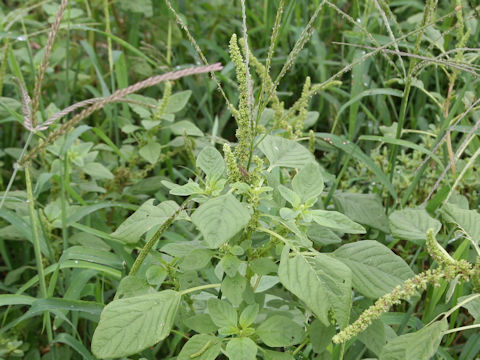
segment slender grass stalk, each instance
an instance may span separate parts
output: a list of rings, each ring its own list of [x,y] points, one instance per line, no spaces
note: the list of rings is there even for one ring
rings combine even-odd
[[[208,289],[217,288],[221,286],[221,284],[219,283],[214,283],[216,284],[211,284],[203,285],[187,289],[181,292],[181,295],[185,295],[194,292]]]
[[[184,209],[187,204],[188,204],[189,200],[187,199],[174,213],[174,214],[169,217],[159,228],[150,239],[144,246],[137,257],[129,273],[132,276],[136,274],[143,263],[143,262],[150,251],[163,234],[170,226],[174,222],[178,216]]]
[[[27,195],[28,199],[30,216],[32,233],[33,235],[33,244],[38,275],[41,295],[43,298],[47,298],[48,295],[44,271],[40,243],[39,230],[39,225],[37,215],[35,209],[35,200],[32,189],[32,183],[29,165],[25,166],[25,176]],[[52,329],[50,321],[50,317],[46,311],[45,315],[47,322],[46,326],[47,328],[47,334],[49,343],[51,343],[53,339],[52,333]]]

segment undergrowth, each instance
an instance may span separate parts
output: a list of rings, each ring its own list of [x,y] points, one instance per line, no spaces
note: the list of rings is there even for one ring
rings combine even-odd
[[[402,1],[222,1],[23,1],[7,1],[0,5],[0,189],[0,316],[0,358],[5,359],[264,359],[476,359],[480,351],[480,313],[479,114],[479,8],[474,2]]]

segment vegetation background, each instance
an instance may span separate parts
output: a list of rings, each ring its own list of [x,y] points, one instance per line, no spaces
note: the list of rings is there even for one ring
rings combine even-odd
[[[479,79],[480,6],[474,1],[364,0],[360,1],[280,0],[249,1],[199,0],[119,0],[23,1],[4,0],[0,5],[0,359],[86,359],[127,357],[133,359],[362,359],[477,359],[480,352],[479,241],[480,142]],[[363,333],[333,338],[350,323],[372,305],[386,314],[367,312]],[[178,301],[175,312],[153,314],[134,307],[142,301],[164,301]],[[200,208],[220,199],[224,210],[209,219]],[[312,268],[313,286],[306,270],[284,270],[302,257]],[[210,239],[208,223],[215,223],[223,230]],[[141,323],[121,316],[137,312],[145,315]],[[346,294],[354,295],[343,309],[337,303]],[[351,244],[370,244],[363,254]],[[110,317],[124,321],[107,329]],[[106,325],[95,333],[101,315]],[[271,155],[282,144],[282,156]],[[296,289],[293,274],[304,287]]]

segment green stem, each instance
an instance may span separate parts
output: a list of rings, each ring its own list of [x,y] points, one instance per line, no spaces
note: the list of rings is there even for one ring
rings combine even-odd
[[[175,213],[166,220],[155,233],[151,238],[145,245],[137,257],[129,273],[132,276],[136,274],[148,254],[155,244],[159,239],[162,235],[175,220],[180,213],[184,208],[188,200],[186,200],[175,212]]]
[[[47,288],[46,284],[41,252],[39,232],[38,231],[38,219],[35,210],[35,200],[33,194],[32,188],[32,184],[30,172],[29,165],[25,165],[25,175],[27,194],[28,199],[30,216],[31,220],[31,225],[33,236],[33,244],[38,275],[39,279],[40,289],[41,295],[43,298],[47,298]],[[47,324],[47,334],[49,343],[51,343],[53,339],[52,333],[52,329],[50,321],[50,317],[46,311],[45,316]]]
[[[219,283],[214,283],[216,284],[211,284],[203,285],[187,289],[182,291],[181,294],[182,296],[190,293],[207,289],[216,288],[220,287],[222,285]]]

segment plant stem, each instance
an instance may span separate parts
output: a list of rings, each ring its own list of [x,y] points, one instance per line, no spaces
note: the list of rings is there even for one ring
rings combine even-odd
[[[30,216],[31,220],[31,225],[33,236],[33,244],[38,275],[39,279],[40,289],[41,295],[43,298],[47,298],[47,289],[44,272],[42,258],[38,228],[38,219],[36,215],[35,208],[35,200],[33,194],[32,188],[32,184],[30,172],[29,165],[25,165],[25,175],[27,194],[28,199]],[[53,339],[50,318],[46,310],[45,315],[47,323],[47,334],[49,343],[51,343]]]
[[[190,293],[207,289],[216,288],[220,287],[222,285],[219,283],[214,283],[216,284],[211,284],[203,285],[187,289],[181,292],[181,294],[182,296]]]
[[[176,218],[184,208],[188,201],[188,198],[175,212],[175,213],[166,220],[155,233],[151,238],[145,245],[137,257],[129,273],[132,276],[136,274],[148,254],[155,244],[159,239],[162,235],[175,220]]]

